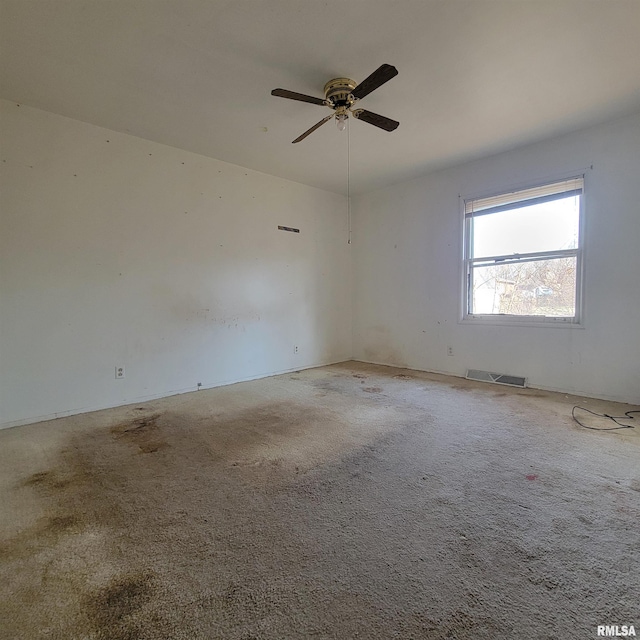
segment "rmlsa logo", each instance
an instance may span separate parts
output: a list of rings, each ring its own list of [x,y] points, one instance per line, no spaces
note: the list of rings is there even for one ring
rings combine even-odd
[[[635,637],[636,635],[635,629],[633,625],[599,625],[597,628],[597,636],[618,637]]]

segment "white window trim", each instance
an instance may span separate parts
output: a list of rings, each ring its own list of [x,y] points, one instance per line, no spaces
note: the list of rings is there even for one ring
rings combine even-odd
[[[585,223],[585,207],[587,187],[587,169],[582,169],[577,171],[551,177],[541,180],[468,196],[459,196],[462,235],[461,286],[459,324],[485,325],[541,327],[584,329],[584,303]],[[581,177],[583,181],[583,191],[580,200],[579,245],[576,249],[555,251],[532,254],[538,256],[546,254],[550,257],[572,255],[576,255],[576,284],[575,317],[559,317],[487,314],[473,314],[468,312],[468,265],[475,260],[467,258],[470,251],[469,225],[466,214],[466,203],[472,200],[486,199],[536,188]],[[523,262],[520,257],[513,262]],[[476,259],[477,263],[482,259]]]

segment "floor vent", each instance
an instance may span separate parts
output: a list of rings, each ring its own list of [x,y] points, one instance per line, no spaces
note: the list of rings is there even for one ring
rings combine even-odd
[[[497,373],[495,373],[479,370],[471,370],[467,370],[466,378],[468,379],[486,382],[501,384],[523,388],[526,387],[526,378]]]

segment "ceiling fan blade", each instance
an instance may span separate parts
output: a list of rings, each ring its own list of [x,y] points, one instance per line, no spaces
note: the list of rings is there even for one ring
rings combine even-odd
[[[353,90],[352,95],[357,99],[361,99],[390,80],[398,74],[397,68],[387,64],[383,64]]]
[[[298,93],[290,91],[285,89],[278,88],[271,91],[271,95],[284,98],[305,102],[322,106],[325,106],[325,101],[319,98]]]
[[[390,132],[394,130],[399,126],[399,122],[378,114],[363,109],[359,109],[352,112],[354,116],[358,119]]]
[[[325,123],[329,120],[335,116],[331,114],[320,121],[308,130],[299,136],[299,137],[292,141],[292,143],[297,143],[301,141],[316,130]]]

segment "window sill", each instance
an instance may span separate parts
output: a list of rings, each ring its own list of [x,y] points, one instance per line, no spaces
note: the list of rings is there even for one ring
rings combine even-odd
[[[584,324],[576,319],[570,318],[557,318],[534,316],[485,315],[467,315],[458,322],[462,324],[480,326],[501,326],[524,327],[573,329],[584,329]]]

